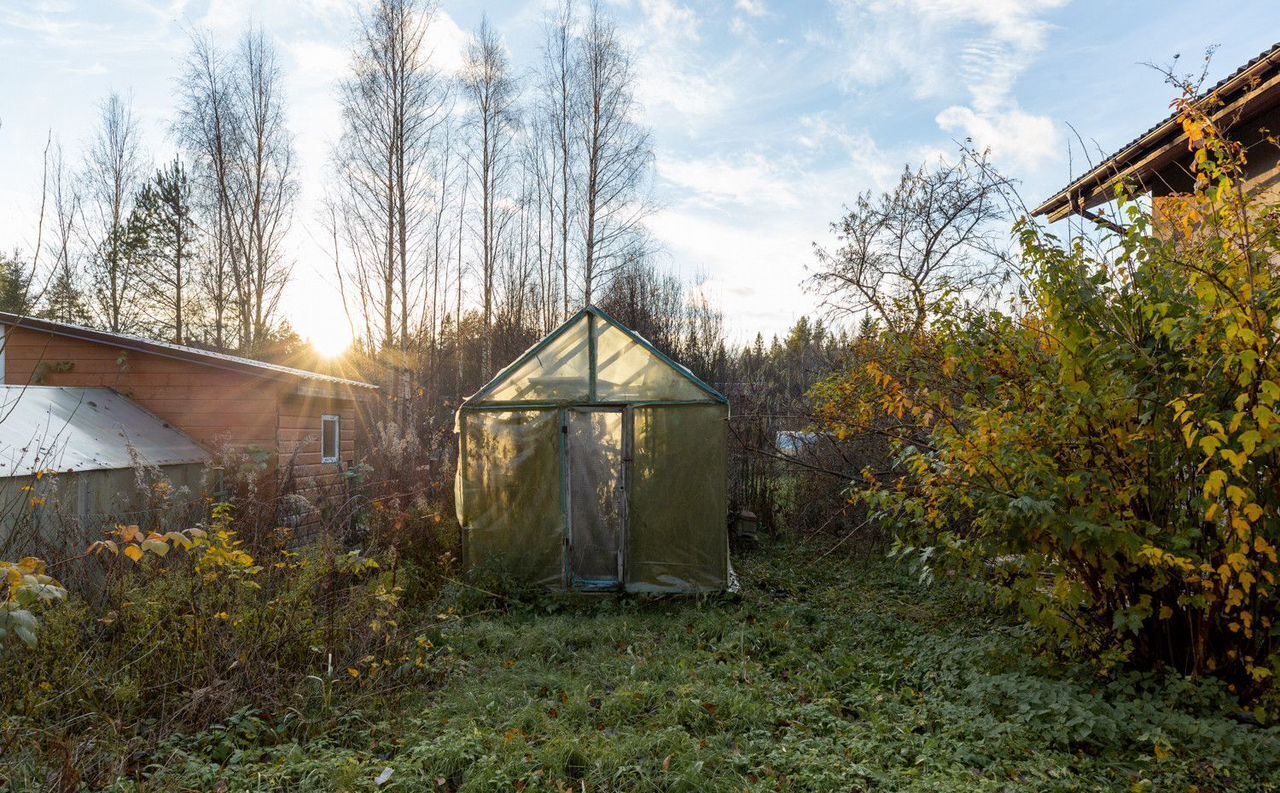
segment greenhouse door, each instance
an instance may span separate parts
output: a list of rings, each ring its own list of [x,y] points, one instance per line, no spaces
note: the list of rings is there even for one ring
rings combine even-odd
[[[624,537],[626,522],[626,498],[624,490],[624,414],[620,408],[574,408],[567,411],[566,433],[569,487],[569,544],[568,561],[570,586],[580,589],[615,589],[622,581]]]

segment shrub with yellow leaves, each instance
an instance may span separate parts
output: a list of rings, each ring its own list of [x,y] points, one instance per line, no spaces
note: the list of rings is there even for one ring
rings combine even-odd
[[[46,604],[64,599],[67,593],[59,583],[46,573],[46,566],[43,561],[34,557],[26,557],[15,563],[0,561],[0,652],[4,651],[5,646],[11,638],[16,638],[29,647],[37,646],[40,623],[37,613],[39,608]]]
[[[1100,247],[1061,241],[1026,220],[1017,225],[1028,284],[1025,298],[1013,310],[966,310],[953,301],[937,307],[927,329],[908,337],[879,334],[861,342],[860,365],[815,389],[822,420],[838,435],[878,428],[897,442],[900,478],[868,477],[858,497],[899,530],[898,551],[926,564],[990,581],[998,596],[1056,639],[1108,664],[1160,666],[1224,677],[1240,695],[1264,704],[1280,666],[1280,591],[1280,350],[1280,207],[1263,203],[1243,188],[1244,152],[1220,133],[1211,118],[1212,102],[1187,97],[1176,102],[1192,153],[1195,193],[1163,205],[1158,221],[1122,186],[1117,194],[1125,229]]]

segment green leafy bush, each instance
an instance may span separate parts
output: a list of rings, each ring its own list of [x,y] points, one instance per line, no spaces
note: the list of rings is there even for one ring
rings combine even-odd
[[[435,649],[400,628],[400,590],[380,560],[324,542],[295,551],[281,531],[273,549],[251,556],[237,535],[230,505],[218,504],[206,526],[179,532],[144,533],[136,526],[121,526],[93,547],[85,562],[99,566],[100,587],[70,594],[62,608],[47,610],[36,650],[0,653],[0,696],[6,704],[0,727],[13,784],[97,787],[118,778],[136,778],[145,773],[142,763],[165,738],[222,725],[199,739],[216,745],[209,751],[226,761],[231,751],[258,749],[326,730],[342,717],[337,703],[379,694],[427,672]],[[24,574],[45,597],[54,590],[37,566],[25,561]]]
[[[880,335],[861,366],[824,384],[816,393],[829,427],[845,435],[890,419],[902,478],[888,482],[869,477],[861,498],[900,530],[900,549],[935,567],[992,582],[1001,602],[1015,605],[1032,624],[1106,664],[1126,663],[1220,676],[1247,698],[1263,697],[1280,671],[1277,577],[1280,573],[1280,359],[1274,346],[1280,321],[1280,208],[1255,200],[1241,188],[1243,153],[1217,133],[1202,104],[1179,102],[1194,161],[1195,193],[1180,202],[1164,202],[1157,221],[1122,190],[1120,197],[1127,229],[1100,252],[1078,240],[1065,244],[1029,222],[1019,224],[1027,288],[1025,303],[1016,311],[974,311],[944,302],[919,334]]]

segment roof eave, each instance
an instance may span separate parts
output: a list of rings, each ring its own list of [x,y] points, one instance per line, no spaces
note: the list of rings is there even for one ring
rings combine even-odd
[[[274,380],[298,380],[352,388],[351,399],[359,400],[355,388],[377,393],[378,385],[301,370],[277,369],[266,366],[255,366],[253,361],[238,363],[228,357],[202,354],[199,350],[178,347],[89,328],[0,311],[0,323],[94,343],[105,344],[121,349],[228,371]]]
[[[1051,222],[1063,219],[1070,214],[1089,210],[1113,198],[1113,190],[1118,183],[1136,177],[1141,181],[1142,177],[1178,158],[1182,152],[1179,146],[1187,141],[1179,118],[1175,113],[1163,121],[1032,210],[1032,216],[1045,216]],[[1280,74],[1265,76],[1268,71],[1280,64],[1280,43],[1206,92],[1201,100],[1214,96],[1229,98],[1210,116],[1216,121],[1235,113],[1239,121],[1262,112],[1264,101],[1280,95]]]

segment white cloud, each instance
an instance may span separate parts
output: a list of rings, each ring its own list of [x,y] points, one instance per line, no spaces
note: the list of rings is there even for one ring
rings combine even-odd
[[[681,39],[696,43],[700,38],[699,31],[700,21],[694,10],[671,0],[638,0],[640,8],[644,15],[649,26],[658,34],[669,39]]]
[[[735,9],[752,17],[761,17],[765,15],[766,11],[763,0],[736,0],[735,5]]]
[[[801,315],[812,310],[812,300],[805,293],[800,283],[812,236],[810,228],[789,219],[746,227],[732,218],[721,218],[675,208],[658,213],[649,221],[650,228],[686,276],[706,274],[700,290],[723,308],[731,330],[747,340],[760,328],[767,333],[785,328]]]
[[[108,70],[100,61],[96,61],[91,64],[80,66],[74,66],[68,65],[62,69],[62,73],[74,76],[85,77],[107,74]]]
[[[658,175],[680,191],[690,201],[706,206],[773,207],[790,208],[802,204],[792,174],[787,173],[761,154],[749,153],[736,162],[720,157],[696,159],[685,159],[669,156],[657,162]]]
[[[351,57],[348,49],[325,41],[310,39],[293,39],[285,42],[282,47],[292,61],[291,68],[286,73],[301,75],[309,84],[335,84],[346,71]]]
[[[464,62],[468,37],[468,33],[462,29],[450,15],[442,9],[437,9],[430,22],[427,35],[427,44],[431,51],[433,64],[447,74],[453,74],[459,71]]]
[[[726,152],[717,146],[709,156],[663,154],[657,162],[659,186],[668,204],[649,221],[650,230],[686,276],[705,275],[702,290],[724,309],[732,336],[739,341],[749,340],[758,329],[768,334],[782,331],[800,316],[814,312],[814,297],[804,290],[805,267],[812,262],[811,243],[829,241],[829,223],[842,215],[844,205],[863,190],[885,190],[898,179],[903,161],[921,162],[937,156],[937,150],[916,147],[885,150],[865,130],[852,129],[839,122],[834,114],[810,114],[798,118],[798,131],[767,143],[754,144],[744,150]]]
[[[636,95],[652,121],[660,125],[665,120],[676,120],[687,132],[695,122],[712,119],[722,113],[734,99],[730,85],[720,76],[723,62],[710,69],[703,67],[700,29],[703,21],[693,9],[670,0],[634,0],[644,22],[639,25],[622,27],[620,31],[635,54]],[[622,5],[632,7],[632,0],[625,0]]]
[[[1014,84],[1043,47],[1050,26],[1043,15],[1068,3],[1064,0],[833,0],[849,54],[843,75],[846,86],[877,85],[905,78],[916,99],[936,99],[966,92],[970,102],[945,108],[936,118],[942,130],[963,135],[1007,161],[1033,168],[1051,158],[1061,138],[1051,119],[1026,112],[1013,97]]]
[[[979,146],[990,149],[993,157],[1003,162],[1029,169],[1051,160],[1059,154],[1060,142],[1058,131],[1049,117],[1027,113],[1015,106],[1009,107],[998,112],[982,114],[969,107],[950,106],[937,115],[936,121],[943,130],[971,140]]]
[[[248,24],[259,25],[270,31],[295,27],[304,22],[317,23],[334,31],[344,33],[350,30],[359,9],[358,4],[345,0],[296,0],[284,3],[259,0],[210,0],[206,13],[197,22],[197,26],[219,33],[240,33]]]

